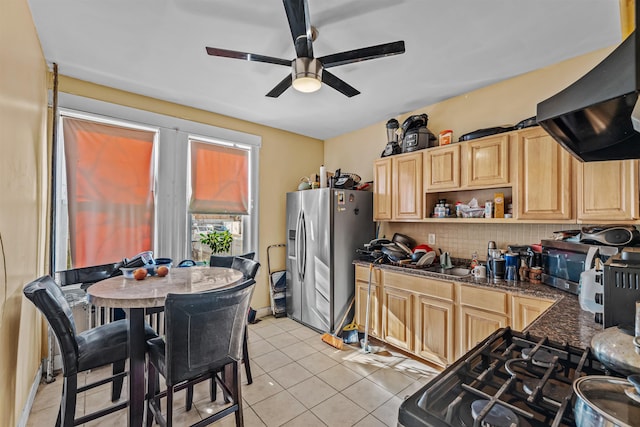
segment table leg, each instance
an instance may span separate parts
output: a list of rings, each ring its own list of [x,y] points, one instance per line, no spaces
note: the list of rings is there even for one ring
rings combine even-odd
[[[145,405],[145,358],[144,309],[140,308],[131,308],[128,313],[129,325],[129,387],[128,427],[141,427],[143,424]]]

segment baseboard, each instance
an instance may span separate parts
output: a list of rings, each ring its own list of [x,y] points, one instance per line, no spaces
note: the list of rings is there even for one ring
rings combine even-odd
[[[268,307],[264,307],[255,309],[256,311],[256,318],[260,318],[273,315],[273,314],[272,310],[270,306],[266,306]]]
[[[29,415],[31,411],[42,375],[42,370],[43,364],[40,365],[37,371],[33,382],[31,388],[28,398],[22,411],[16,427],[26,427]]]

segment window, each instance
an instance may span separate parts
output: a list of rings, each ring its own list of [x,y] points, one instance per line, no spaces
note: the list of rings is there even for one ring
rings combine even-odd
[[[233,237],[229,250],[224,253],[237,255],[247,252],[249,245],[244,242],[244,223],[248,218],[250,206],[250,174],[250,147],[221,141],[208,140],[192,135],[189,140],[190,158],[189,186],[190,192],[189,209],[192,227],[192,259],[201,262],[207,262],[212,253],[212,249],[200,241],[202,237],[210,233],[227,232]]]
[[[61,110],[55,163],[56,213],[53,244],[55,271],[119,261],[145,250],[153,250],[156,257],[171,257],[175,262],[194,257],[194,241],[201,231],[228,229],[234,237],[231,253],[257,250],[257,174],[260,137],[67,94],[60,94]],[[195,250],[198,260],[208,260],[207,250]],[[215,156],[222,156],[223,165],[210,163]],[[191,176],[201,169],[203,174]]]

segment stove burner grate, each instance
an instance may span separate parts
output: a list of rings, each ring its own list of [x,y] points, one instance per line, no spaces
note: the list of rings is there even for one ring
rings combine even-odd
[[[472,416],[475,422],[480,422],[480,425],[484,427],[519,427],[518,416],[510,409],[498,403],[492,406],[490,405],[491,401],[489,400],[479,399],[481,400],[475,400],[471,405]]]

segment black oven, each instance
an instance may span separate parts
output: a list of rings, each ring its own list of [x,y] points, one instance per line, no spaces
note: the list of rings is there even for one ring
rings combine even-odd
[[[466,427],[492,425],[528,427],[546,427],[551,426],[576,427],[573,411],[573,381],[581,376],[610,374],[589,349],[583,349],[504,328],[491,335],[402,403],[399,410],[398,427]]]

